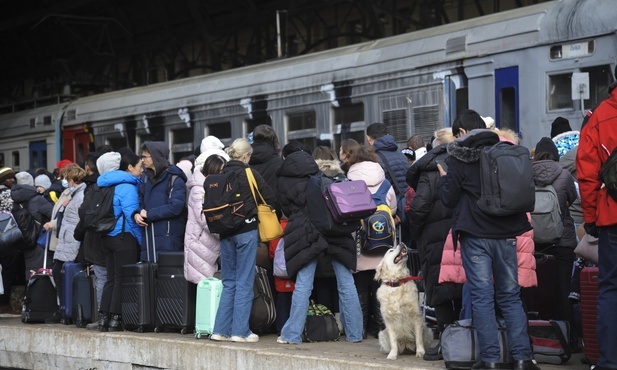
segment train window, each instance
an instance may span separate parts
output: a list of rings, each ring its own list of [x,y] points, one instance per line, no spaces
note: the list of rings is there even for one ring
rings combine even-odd
[[[566,73],[562,74],[550,75],[548,79],[549,102],[548,107],[549,111],[555,110],[570,109],[574,109],[574,104],[572,100],[571,89],[571,83],[572,73]],[[584,105],[587,109],[595,106],[607,96],[608,87],[612,81],[612,75],[610,65],[603,65],[593,67],[581,68],[579,72],[585,72],[589,73],[590,93],[590,99],[584,101]]]
[[[171,149],[173,157],[173,161],[176,162],[180,160],[180,158],[193,154],[193,139],[194,137],[192,128],[184,128],[180,129],[171,130],[171,142],[172,144]]]
[[[231,122],[223,122],[219,123],[206,124],[205,136],[209,135],[213,135],[220,139],[224,143],[227,141],[231,141],[232,133]],[[201,138],[198,139],[201,140]]]
[[[395,139],[395,141],[404,141],[408,138],[407,119],[407,109],[395,109],[397,110],[384,111],[382,114],[383,118],[383,122],[388,129],[388,133],[392,135]]]
[[[440,108],[438,105],[429,105],[423,106],[413,107],[414,134],[420,135],[427,142],[429,143],[440,122],[439,112]],[[395,137],[398,141],[405,141],[409,138],[403,135],[402,140]]]
[[[595,50],[595,45],[594,40],[585,41],[569,44],[558,45],[550,47],[550,60],[568,59],[588,56],[592,55]]]
[[[302,112],[290,113],[286,115],[287,133],[287,141],[295,140],[303,144],[306,149],[311,149],[315,148],[317,144],[316,115],[315,111]]]
[[[52,116],[44,116],[43,121],[43,125],[48,126],[52,124]],[[74,110],[73,111],[74,113]]]
[[[30,128],[35,128],[36,123],[36,119],[35,118],[31,118],[30,121]]]
[[[4,153],[0,153],[0,166],[2,167],[6,166],[5,165]]]
[[[13,151],[12,154],[12,166],[15,167],[19,167],[20,165],[20,155],[19,151]]]
[[[334,147],[338,149],[341,141],[350,138],[355,140],[362,144],[366,143],[365,142],[364,103],[358,103],[356,104],[349,104],[333,109],[334,119],[333,123],[334,125],[333,130],[335,143]]]
[[[499,129],[509,129],[517,132],[516,123],[516,111],[515,107],[516,101],[516,92],[514,87],[507,87],[499,90],[499,96],[500,101],[499,124]]]

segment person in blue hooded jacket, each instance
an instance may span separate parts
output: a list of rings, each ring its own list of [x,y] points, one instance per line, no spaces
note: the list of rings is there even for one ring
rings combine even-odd
[[[115,186],[113,201],[114,216],[117,220],[113,230],[101,238],[101,244],[107,271],[107,280],[104,286],[100,306],[99,331],[122,331],[121,309],[122,305],[121,273],[123,265],[130,264],[138,262],[139,244],[142,234],[141,227],[137,226],[132,217],[135,211],[139,209],[139,201],[138,188],[141,183],[140,177],[142,173],[140,157],[133,153],[128,153],[121,157],[119,169],[106,172],[97,177],[97,185],[101,188]],[[120,153],[111,152],[102,155],[97,162],[97,166],[108,157],[120,156]]]
[[[183,251],[187,211],[186,202],[186,176],[182,170],[168,161],[170,151],[168,145],[164,142],[148,142],[143,145],[141,159],[146,173],[142,178],[143,184],[140,189],[140,208],[133,216],[137,225],[145,228],[141,243],[141,261],[157,262],[158,254],[162,251]]]

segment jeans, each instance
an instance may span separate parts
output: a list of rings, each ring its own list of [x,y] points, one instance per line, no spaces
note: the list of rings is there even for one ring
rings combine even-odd
[[[258,241],[258,230],[254,230],[235,235],[220,240],[221,266],[221,274],[223,286],[219,307],[216,316],[213,333],[228,337],[232,336],[247,337],[252,333],[249,327],[249,319],[254,296],[253,287],[255,279],[255,270]]]
[[[362,313],[352,274],[350,270],[335,259],[331,259],[335,271],[339,296],[339,307],[341,311],[341,319],[346,335],[346,340],[350,342],[358,342],[362,341],[363,324],[362,323]],[[281,332],[281,337],[285,340],[292,343],[301,343],[309,304],[309,299],[313,287],[313,283],[317,262],[317,258],[314,259],[301,268],[297,275],[295,289],[293,292],[290,315]]]
[[[606,368],[617,368],[617,320],[615,320],[614,315],[617,310],[617,226],[599,227],[599,242],[598,246],[599,254],[599,261],[598,265],[599,269],[599,291],[597,307],[597,336],[600,353],[599,359],[597,365]]]
[[[136,250],[138,247],[138,242],[130,233],[126,232],[113,236],[107,236],[102,239],[102,249],[104,253],[106,262],[107,278],[103,290],[100,307],[101,312],[108,312],[112,314],[122,314],[122,266],[124,265],[137,263],[136,254]]]
[[[101,304],[104,287],[108,279],[107,274],[107,270],[106,266],[104,266],[93,264],[94,275],[96,276],[96,283],[97,305],[97,309],[101,312]],[[139,260],[137,256],[135,260]]]
[[[493,239],[479,238],[463,234],[460,238],[462,259],[471,296],[474,324],[477,330],[481,359],[486,362],[500,362],[500,350],[495,309],[495,298],[501,310],[506,323],[507,338],[511,351],[512,360],[530,360],[532,354],[527,329],[528,323],[520,297],[520,287],[518,283],[518,264],[516,252],[516,239]]]
[[[459,316],[459,320],[470,319],[472,319],[473,315],[472,311],[471,296],[469,285],[470,284],[467,283],[463,284],[462,299],[462,306],[461,311]]]

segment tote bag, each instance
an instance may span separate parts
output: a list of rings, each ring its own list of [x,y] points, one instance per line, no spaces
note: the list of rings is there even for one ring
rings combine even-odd
[[[262,242],[267,242],[279,238],[284,234],[274,208],[267,204],[259,191],[256,181],[251,170],[247,167],[246,172],[250,188],[257,207],[258,228],[260,240]],[[259,196],[261,202],[257,201],[256,192]]]

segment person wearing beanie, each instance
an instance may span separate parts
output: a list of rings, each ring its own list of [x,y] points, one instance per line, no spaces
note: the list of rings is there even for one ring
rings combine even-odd
[[[23,171],[18,173],[15,176],[17,184],[24,185],[34,186],[34,181],[32,175],[27,172]]]
[[[551,139],[556,137],[558,135],[567,132],[572,131],[571,126],[570,128],[569,120],[563,117],[559,116],[552,122],[550,136],[551,134]]]
[[[218,154],[226,158],[229,156],[223,150],[225,146],[217,137],[212,135],[207,135],[202,141],[200,145],[200,154],[209,151],[216,151],[215,155]]]
[[[3,167],[1,168],[0,169],[0,192],[2,188],[2,187],[7,188],[9,188],[16,182],[15,173],[12,168],[8,167]]]
[[[64,160],[61,160],[56,163],[56,167],[60,170],[64,169],[67,165],[72,164],[73,162],[67,159],[62,159]]]
[[[535,251],[555,256],[557,267],[558,293],[559,301],[555,303],[560,307],[558,320],[565,320],[572,324],[573,316],[572,304],[569,298],[572,267],[575,259],[574,249],[577,245],[574,225],[574,221],[570,214],[569,207],[577,198],[577,192],[573,178],[569,171],[563,168],[558,162],[559,156],[556,146],[550,138],[544,136],[536,145],[533,158],[533,164],[534,180],[536,187],[544,187],[551,184],[557,194],[561,215],[560,221],[563,225],[563,231],[561,237],[556,243],[546,244],[535,243]],[[538,280],[539,285],[544,283]]]
[[[109,152],[103,154],[97,159],[96,164],[99,174],[102,174],[106,172],[119,169],[120,165],[121,157],[120,153],[116,152]]]
[[[47,175],[42,174],[35,177],[34,181],[34,185],[39,193],[43,193],[50,188],[51,184],[51,181]]]

